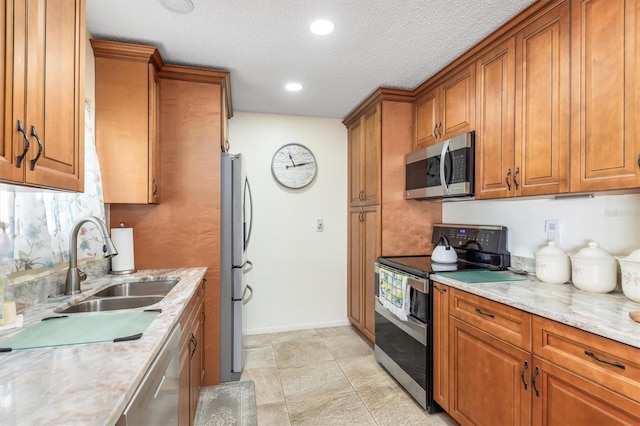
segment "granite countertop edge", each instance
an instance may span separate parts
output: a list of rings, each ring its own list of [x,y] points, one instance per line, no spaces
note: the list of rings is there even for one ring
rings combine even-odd
[[[54,310],[79,301],[110,285],[135,280],[167,279],[180,278],[178,284],[159,303],[138,309],[162,308],[162,311],[146,329],[141,340],[115,343],[109,342],[20,350],[0,354],[3,367],[0,371],[0,424],[99,425],[111,425],[116,423],[143,377],[174,326],[178,323],[181,315],[208,269],[204,267],[190,268],[158,269],[142,270],[130,275],[119,276],[109,275],[88,280],[82,284],[83,293],[79,295],[56,297],[28,308],[24,312],[24,324],[22,328],[0,331],[0,341],[12,336],[48,316],[57,315]],[[70,315],[95,315],[90,312]]]
[[[434,274],[429,277],[433,280],[470,293],[546,318],[619,342],[635,347],[640,349],[640,324],[633,321],[629,316],[629,311],[640,311],[640,304],[629,300],[621,291],[604,294],[591,293],[580,290],[570,283],[560,284],[543,283],[533,276],[522,276],[506,271],[502,273],[512,276],[516,279],[526,278],[520,281],[508,281],[470,284],[459,281],[450,276]]]

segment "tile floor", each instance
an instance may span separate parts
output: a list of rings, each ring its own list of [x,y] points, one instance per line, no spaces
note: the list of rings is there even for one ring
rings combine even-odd
[[[432,416],[423,410],[375,360],[372,347],[350,326],[248,336],[247,358],[241,380],[253,380],[255,384],[259,426],[302,425],[394,425],[449,426],[457,424],[443,412]]]

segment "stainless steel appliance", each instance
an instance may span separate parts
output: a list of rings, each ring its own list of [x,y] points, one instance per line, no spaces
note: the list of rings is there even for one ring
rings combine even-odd
[[[178,324],[173,329],[163,346],[149,368],[118,421],[116,426],[141,425],[178,425],[179,381],[179,355],[180,325]]]
[[[410,153],[405,156],[406,172],[405,199],[440,199],[456,197],[471,197],[474,193],[474,173],[475,133],[471,132],[444,141]]]
[[[253,296],[253,288],[245,282],[245,275],[252,269],[252,264],[246,257],[251,234],[253,216],[251,200],[251,192],[242,155],[223,153],[221,157],[221,273],[220,291],[221,297],[221,352],[220,357],[221,367],[220,382],[236,381],[240,379],[244,361],[243,342],[246,332],[246,305]]]
[[[430,412],[442,410],[433,399],[433,337],[432,290],[433,284],[429,276],[440,271],[450,271],[476,269],[504,270],[509,266],[510,256],[506,248],[507,236],[507,228],[500,226],[481,226],[446,224],[436,224],[433,229],[432,243],[438,244],[442,237],[446,238],[458,256],[458,262],[453,264],[440,264],[433,262],[430,256],[410,256],[380,257],[375,264],[376,285],[375,324],[375,358],[420,404],[424,408]],[[403,303],[397,307],[389,306],[388,296],[385,290],[389,285],[389,281],[403,284]],[[396,312],[399,307],[404,310],[404,314]]]

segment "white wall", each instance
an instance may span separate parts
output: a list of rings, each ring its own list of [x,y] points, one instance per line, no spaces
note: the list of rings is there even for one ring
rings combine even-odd
[[[251,113],[235,112],[229,123],[230,153],[241,153],[246,157],[247,173],[252,188],[254,207],[254,226],[248,256],[255,266],[246,279],[254,290],[254,297],[247,306],[247,325],[249,334],[348,324],[346,312],[347,243],[347,132],[340,120]],[[279,186],[272,176],[270,167],[273,155],[282,145],[293,142],[303,144],[313,152],[318,163],[318,175],[310,187],[296,191],[286,190]],[[318,217],[324,220],[324,232],[315,232],[315,221]]]
[[[533,253],[546,244],[545,219],[555,219],[560,221],[560,245],[566,252],[575,252],[586,246],[588,241],[596,241],[606,250],[616,255],[626,255],[640,247],[640,195],[598,195],[589,199],[557,199],[472,201],[443,203],[443,222],[452,223],[506,225],[509,230],[508,248],[512,254],[525,257],[533,257]]]

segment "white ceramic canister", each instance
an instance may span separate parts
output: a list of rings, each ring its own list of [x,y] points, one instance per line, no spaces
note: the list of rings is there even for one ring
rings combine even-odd
[[[599,247],[598,242],[589,242],[588,247],[581,249],[578,253],[571,255],[572,271],[572,282],[578,288],[584,291],[595,293],[608,293],[615,289],[617,282],[617,268],[616,259],[609,252]]]
[[[626,297],[635,302],[640,303],[640,249],[637,249],[625,258],[617,257],[621,268],[621,279],[622,289]]]
[[[535,258],[535,273],[538,279],[544,282],[558,284],[566,283],[571,277],[571,266],[569,256],[559,247],[553,241],[549,241],[547,245],[534,254]]]

